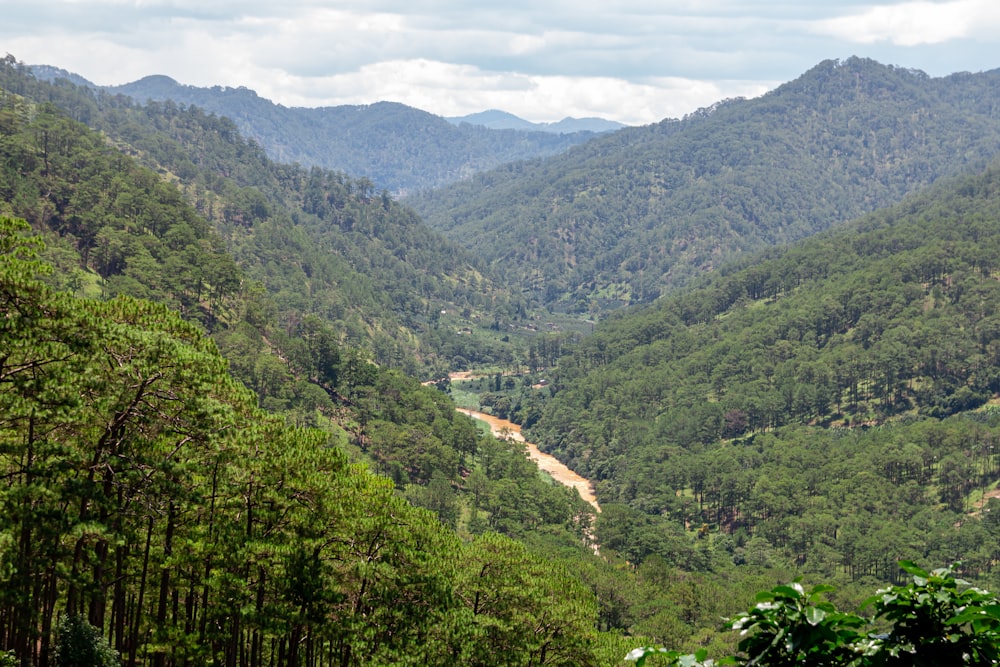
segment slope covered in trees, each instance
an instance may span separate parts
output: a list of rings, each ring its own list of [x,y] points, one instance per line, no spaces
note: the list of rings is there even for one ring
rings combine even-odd
[[[559,361],[552,397],[529,432],[533,439],[594,480],[603,510],[598,526],[599,540],[637,562],[653,554],[680,563],[676,545],[662,539],[663,531],[702,527],[700,534],[738,562],[759,565],[776,563],[829,577],[895,577],[900,557],[939,564],[960,558],[967,574],[996,578],[998,524],[995,510],[979,513],[986,492],[1000,480],[1000,414],[996,409],[1000,298],[1000,168],[992,167],[982,175],[942,185],[854,224],[722,272],[650,307],[609,319]]]
[[[190,318],[212,326],[212,320],[240,288],[240,272],[207,221],[188,205],[175,187],[163,182],[159,176],[108,146],[103,138],[68,120],[51,105],[36,106],[12,97],[7,104],[0,104],[0,212],[17,215],[29,221],[36,230],[50,232],[55,243],[49,254],[61,270],[51,279],[56,286],[93,292],[92,279],[99,278],[104,295],[123,293],[152,298],[176,308]]]
[[[934,193],[809,244],[733,267],[656,307],[609,320],[561,361],[551,403],[541,400],[550,389],[518,388],[528,398],[510,412],[531,413],[533,433],[599,483],[601,560],[581,549],[588,511],[571,493],[543,482],[521,452],[479,435],[443,394],[366,361],[417,368],[411,353],[483,359],[506,352],[454,334],[453,311],[511,319],[525,306],[492,289],[487,276],[365,179],[273,164],[227,120],[169,104],[147,105],[34,81],[9,59],[3,69],[3,212],[27,216],[51,244],[43,256],[61,268],[36,282],[34,268],[12,263],[12,304],[43,303],[45,319],[3,321],[9,341],[3,399],[13,422],[3,426],[3,517],[4,641],[43,658],[56,610],[72,609],[92,620],[124,655],[152,664],[206,659],[352,663],[493,664],[501,654],[511,663],[602,664],[619,631],[686,648],[731,641],[712,633],[718,619],[745,607],[756,591],[800,573],[845,585],[844,601],[873,579],[894,581],[900,556],[935,565],[963,558],[963,574],[995,585],[999,509],[978,503],[997,478],[1000,421],[987,405],[994,392],[995,173]],[[216,350],[176,316],[127,295],[162,299],[211,331],[233,374],[256,392],[255,398],[228,380],[196,380],[223,367]],[[203,266],[201,252],[230,271],[228,284],[207,269],[187,280],[183,269]],[[560,626],[535,603],[553,587],[572,594],[551,604]],[[551,365],[563,342],[534,351],[535,365]],[[104,131],[104,139],[70,122],[45,101]],[[105,297],[116,301],[78,301],[50,287]],[[99,264],[104,239],[125,261]],[[363,474],[350,461],[368,461],[385,479]],[[256,410],[259,405],[283,415],[281,423]],[[104,437],[120,414],[123,430]]]
[[[462,183],[408,199],[433,227],[488,261],[541,303],[561,309],[585,311],[648,301],[741,252],[796,240],[892,203],[940,177],[983,167],[1000,149],[1000,110],[996,104],[1000,71],[932,79],[922,73],[854,59],[822,62],[796,80],[754,100],[729,100],[681,119],[617,132],[553,158],[505,166]]]
[[[242,139],[231,121],[169,103],[137,106],[126,98],[108,96],[67,84],[55,86],[36,80],[10,57],[0,67],[3,88],[8,94],[7,179],[32,183],[33,193],[12,200],[11,213],[48,225],[84,254],[84,262],[94,268],[89,252],[96,240],[77,236],[64,219],[80,215],[81,201],[68,213],[55,200],[60,192],[83,189],[86,202],[103,205],[102,196],[117,197],[99,182],[83,187],[73,169],[93,152],[115,153],[97,135],[57,148],[67,155],[56,172],[32,157],[46,150],[44,122],[58,128],[69,137],[80,131],[54,111],[55,107],[111,137],[119,150],[131,153],[152,169],[180,185],[183,199],[171,188],[175,204],[190,203],[183,216],[197,214],[207,221],[240,267],[271,296],[276,313],[267,316],[291,334],[308,314],[318,317],[345,343],[368,350],[380,364],[404,368],[414,374],[433,366],[448,366],[453,360],[492,363],[509,358],[510,348],[496,331],[479,336],[457,336],[465,328],[488,332],[486,325],[515,316],[517,310],[508,293],[482,274],[464,253],[425,227],[413,212],[376,189],[370,180],[314,168],[280,165],[269,160],[257,144]],[[135,273],[141,263],[141,242],[116,237],[108,241],[115,255],[112,273]],[[47,207],[55,209],[52,221],[43,221],[25,207]],[[101,208],[82,213],[85,219],[102,220]],[[108,157],[101,157],[90,171],[107,170]],[[133,280],[130,294],[147,297]],[[18,159],[17,150],[31,156],[31,160]],[[157,277],[147,270],[145,284]],[[132,234],[144,229],[126,225]],[[156,182],[157,173],[145,177]]]
[[[258,409],[250,393],[226,374],[226,364],[209,339],[166,307],[128,297],[91,301],[55,291],[38,278],[51,269],[36,257],[42,245],[24,222],[0,216],[0,448],[0,647],[13,650],[21,664],[51,665],[57,618],[67,616],[89,622],[128,665],[235,664],[257,665],[494,664],[498,654],[509,664],[606,665],[620,649],[614,637],[597,635],[597,606],[592,594],[563,569],[528,552],[523,545],[494,533],[464,543],[430,512],[412,507],[395,490],[391,481],[350,463],[344,453],[345,431],[297,429]],[[467,419],[449,408],[437,417],[471,427]],[[467,466],[479,455],[473,438]],[[385,410],[406,409],[399,399]]]
[[[258,142],[272,159],[279,162],[321,167],[370,179],[379,188],[395,192],[411,192],[444,185],[511,161],[554,155],[592,139],[597,134],[587,131],[555,133],[538,130],[493,129],[472,124],[454,124],[440,117],[399,103],[381,102],[369,105],[350,105],[316,108],[290,108],[272,103],[246,88],[202,88],[182,85],[166,76],[150,76],[129,84],[106,88],[110,93],[130,96],[140,103],[171,101],[182,106],[195,106],[209,113],[230,118],[245,138]]]
[[[417,365],[408,349],[378,336],[379,321],[420,318],[412,303],[445,291],[482,299],[472,285],[459,285],[445,271],[462,271],[461,259],[445,255],[404,209],[369,192],[357,192],[357,183],[334,173],[277,168],[236,138],[231,124],[204,115],[154,107],[136,111],[162,131],[148,132],[130,116],[133,107],[106,112],[131,149],[169,156],[179,171],[188,159],[193,175],[185,187],[197,206],[189,206],[178,187],[111,146],[102,137],[63,116],[53,107],[10,94],[0,109],[1,213],[21,215],[50,242],[44,256],[58,268],[43,278],[53,287],[104,299],[120,295],[153,299],[178,310],[188,320],[205,326],[227,358],[229,372],[255,392],[258,404],[303,426],[339,424],[348,429],[358,456],[372,462],[417,504],[434,508],[446,523],[457,525],[463,473],[478,472],[476,500],[465,519],[478,532],[489,529],[515,534],[525,526],[557,525],[577,512],[572,496],[541,482],[525,456],[494,446],[482,470],[468,460],[479,442],[473,426],[451,419],[454,407],[447,397],[400,374],[368,363],[372,356],[388,365]],[[263,185],[280,194],[283,182],[301,187],[316,220],[277,209],[259,188],[239,185],[260,172]],[[184,153],[167,131],[203,138],[202,152]],[[226,169],[240,170],[228,179],[211,175]],[[454,307],[455,301],[432,301],[433,308]],[[227,245],[237,254],[242,271],[224,249]],[[323,220],[336,224],[336,230],[325,230]],[[216,230],[199,211],[212,215]],[[444,275],[443,288],[430,282]],[[262,285],[248,279],[248,274],[259,276]],[[194,162],[209,164],[199,171]]]

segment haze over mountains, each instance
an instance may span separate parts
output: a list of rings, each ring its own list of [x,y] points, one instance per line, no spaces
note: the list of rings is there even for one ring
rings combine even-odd
[[[624,124],[599,118],[575,118],[567,117],[557,122],[547,123],[535,123],[527,121],[507,112],[496,110],[488,110],[481,112],[458,117],[447,117],[448,121],[455,124],[468,123],[474,125],[479,125],[492,129],[514,129],[530,131],[541,131],[562,134],[582,131],[599,133],[613,131],[627,127]]]
[[[233,120],[246,137],[255,140],[276,161],[328,168],[370,179],[379,190],[401,193],[440,186],[514,160],[553,155],[584,142],[599,133],[624,127],[617,123],[595,119],[568,119],[552,124],[535,124],[501,112],[484,112],[486,116],[446,119],[402,104],[386,102],[319,108],[290,108],[270,102],[247,88],[212,87],[202,88],[181,84],[167,76],[151,75],[129,84],[105,87],[106,92],[131,96],[141,103],[150,100],[194,106]],[[84,87],[98,88],[83,78],[52,66],[37,66],[32,69],[42,79],[64,78]]]

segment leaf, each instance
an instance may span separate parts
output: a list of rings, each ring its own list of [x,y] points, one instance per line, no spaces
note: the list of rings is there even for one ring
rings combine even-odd
[[[921,577],[925,580],[930,577],[930,574],[916,565],[913,561],[905,560],[900,560],[898,564],[901,569],[912,575]]]
[[[810,625],[815,626],[822,622],[827,616],[827,612],[817,607],[808,607],[805,611],[805,616],[807,621]]]
[[[789,585],[780,585],[773,588],[772,591],[776,596],[781,595],[797,600],[801,598],[803,594],[803,590],[800,584],[796,583]]]
[[[959,625],[975,621],[980,621],[986,619],[992,620],[1000,623],[1000,604],[995,604],[985,606],[969,607],[960,613],[946,620],[945,623],[949,625]]]

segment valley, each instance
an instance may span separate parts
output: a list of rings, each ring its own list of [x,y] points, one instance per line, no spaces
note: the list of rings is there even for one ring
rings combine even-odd
[[[694,665],[749,649],[718,619],[788,609],[810,627],[851,619],[828,610],[858,610],[874,590],[898,586],[896,601],[934,584],[945,607],[961,592],[1000,588],[1000,70],[939,77],[857,58],[824,62],[760,98],[727,100],[687,117],[585,137],[498,137],[393,105],[329,113],[311,151],[342,150],[353,173],[275,158],[250,128],[269,125],[290,133],[303,123],[247,90],[229,91],[246,117],[221,116],[169,95],[209,95],[153,77],[135,90],[161,89],[163,99],[137,101],[115,91],[40,79],[10,56],[0,66],[0,664],[53,665],[57,643],[78,632],[131,667],[206,664],[301,667],[421,664],[615,666],[636,646],[664,646],[682,653],[659,663]],[[998,646],[995,598],[983,592],[965,616],[947,606],[950,647]],[[427,180],[399,186],[383,168],[418,155],[402,166]],[[834,631],[858,655],[854,626]]]

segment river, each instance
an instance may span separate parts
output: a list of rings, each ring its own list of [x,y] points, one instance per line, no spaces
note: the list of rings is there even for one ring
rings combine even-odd
[[[530,459],[536,463],[540,469],[552,477],[557,482],[576,489],[584,500],[594,507],[597,512],[601,511],[594,492],[594,487],[590,480],[584,478],[570,469],[556,458],[539,450],[535,444],[527,442],[521,432],[521,428],[518,424],[483,413],[463,408],[457,408],[460,412],[487,423],[495,436],[506,437],[525,444]]]

